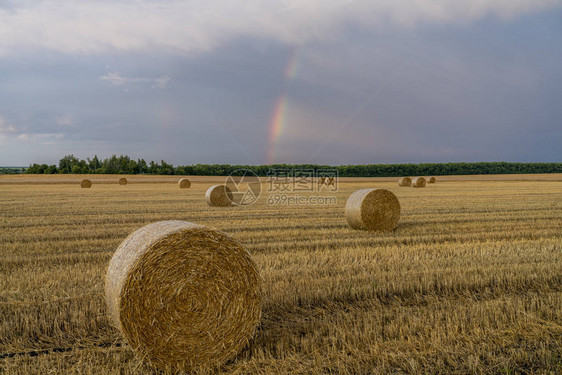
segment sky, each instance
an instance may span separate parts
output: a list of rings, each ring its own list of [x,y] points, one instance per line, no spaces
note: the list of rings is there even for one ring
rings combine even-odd
[[[34,163],[56,164],[64,155],[104,158],[116,154],[183,165],[201,163],[255,164],[286,163],[352,164],[499,161],[526,162],[562,162],[562,0],[302,0],[178,1],[174,0],[68,1],[0,0],[0,165],[24,166]]]

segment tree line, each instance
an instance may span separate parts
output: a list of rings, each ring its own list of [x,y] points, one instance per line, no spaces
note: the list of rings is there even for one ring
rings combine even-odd
[[[438,175],[507,174],[556,173],[562,173],[562,163],[521,163],[499,162],[447,163],[393,164],[342,165],[336,166],[309,164],[240,165],[220,164],[199,164],[179,166],[174,166],[162,160],[158,163],[153,161],[147,162],[143,159],[135,160],[126,155],[112,156],[102,160],[95,156],[91,159],[82,160],[72,155],[68,155],[59,160],[58,165],[32,164],[26,169],[24,173],[35,174],[133,174],[226,176],[241,170],[251,170],[259,176],[266,176],[273,170],[297,170],[336,171],[340,177],[388,177]]]
[[[0,167],[0,174],[17,174],[25,172],[26,168],[24,167]]]

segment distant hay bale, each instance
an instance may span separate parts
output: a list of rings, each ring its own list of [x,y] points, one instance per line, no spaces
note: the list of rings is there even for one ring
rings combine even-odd
[[[214,185],[207,190],[205,195],[206,201],[209,206],[220,207],[225,207],[233,205],[233,195],[231,190],[228,186],[224,185]]]
[[[423,177],[415,177],[412,181],[412,187],[418,188],[422,188],[425,187],[427,182],[425,178]]]
[[[328,186],[335,186],[335,178],[333,177],[329,177],[328,179],[327,177],[326,184]]]
[[[433,177],[429,177],[427,181],[429,183],[434,183],[436,182],[436,178],[432,176]]]
[[[119,184],[122,185],[127,185],[128,182],[126,178],[120,178],[119,180]]]
[[[423,177],[417,177],[412,180],[412,187],[418,188],[422,188],[426,186],[426,179]]]
[[[83,179],[81,182],[81,188],[91,188],[92,184],[91,180],[87,179]]]
[[[235,356],[246,346],[254,334],[261,317],[261,280],[252,257],[236,240],[225,234],[200,225],[182,221],[163,221],[147,225],[130,234],[119,246],[110,261],[105,280],[105,295],[112,321],[121,332],[137,356],[153,367],[170,372],[189,371],[219,366]]]
[[[385,189],[362,189],[356,191],[348,198],[345,209],[345,216],[349,224],[353,229],[380,230],[392,230],[397,226],[400,216],[400,204],[395,194]]]
[[[407,177],[403,177],[398,180],[398,181],[399,186],[406,187],[411,186],[412,182],[411,178]]]
[[[323,185],[325,182],[326,178],[324,177],[319,177],[318,181],[318,185]]]
[[[180,189],[190,188],[191,184],[190,180],[186,178],[183,178],[179,180],[178,184]]]

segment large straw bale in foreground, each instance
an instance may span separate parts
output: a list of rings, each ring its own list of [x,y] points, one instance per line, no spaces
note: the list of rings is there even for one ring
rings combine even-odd
[[[436,182],[436,178],[432,176],[433,177],[429,177],[427,181],[429,183],[434,183]]]
[[[233,195],[231,190],[228,186],[224,185],[214,185],[209,188],[206,193],[205,198],[206,196],[206,201],[209,206],[221,207],[225,207],[233,205]]]
[[[255,265],[248,252],[236,241],[227,235],[203,226],[183,221],[163,221],[147,225],[135,231],[122,242],[111,259],[106,276],[105,293],[112,321],[117,326],[137,355],[151,366],[170,371],[188,371],[200,368],[217,366],[232,358],[246,345],[253,335],[261,317],[261,281]]]
[[[128,182],[126,178],[120,178],[119,180],[119,184],[122,185],[127,185]]]
[[[426,179],[423,177],[417,177],[412,180],[412,187],[418,188],[422,188],[426,186]]]
[[[406,187],[411,186],[412,182],[411,178],[407,177],[403,177],[398,180],[398,181],[399,186]]]
[[[92,184],[91,180],[87,179],[83,179],[81,182],[81,188],[91,188]]]
[[[397,226],[400,216],[400,204],[395,194],[385,189],[362,189],[356,191],[348,198],[345,209],[345,216],[350,226],[355,229],[378,230],[392,230]]]
[[[189,179],[185,178],[183,178],[179,180],[178,184],[180,189],[190,188],[191,187],[191,183]]]

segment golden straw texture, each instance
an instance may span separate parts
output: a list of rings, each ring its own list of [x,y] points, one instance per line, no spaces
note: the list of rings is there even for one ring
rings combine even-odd
[[[433,177],[429,177],[427,181],[429,183],[434,183],[436,182],[436,178],[432,176]]]
[[[189,179],[185,178],[183,178],[179,180],[178,184],[180,189],[189,188],[191,187],[191,183]]]
[[[136,354],[151,366],[168,371],[189,371],[218,366],[237,355],[253,336],[261,316],[261,280],[255,265],[248,252],[236,241],[225,234],[200,225],[182,221],[163,221],[147,225],[135,231],[122,242],[111,259],[107,272],[105,289],[107,302],[112,320],[122,333]]]
[[[426,186],[426,181],[424,177],[417,177],[412,180],[412,187],[418,188],[422,188]]]
[[[225,207],[233,205],[233,195],[231,190],[228,186],[224,185],[214,185],[209,188],[206,192],[206,201],[209,206],[221,207]]]
[[[362,189],[356,191],[348,198],[345,209],[345,216],[350,226],[354,229],[379,230],[392,230],[397,226],[400,216],[400,204],[395,194],[385,189]]]
[[[81,182],[81,188],[89,188],[93,185],[92,184],[91,180],[87,179],[83,179]]]
[[[119,180],[119,184],[122,185],[127,185],[127,181],[128,182],[126,178],[120,178]]]
[[[399,186],[406,187],[411,186],[412,182],[411,178],[407,177],[403,177],[398,180],[398,181]]]

